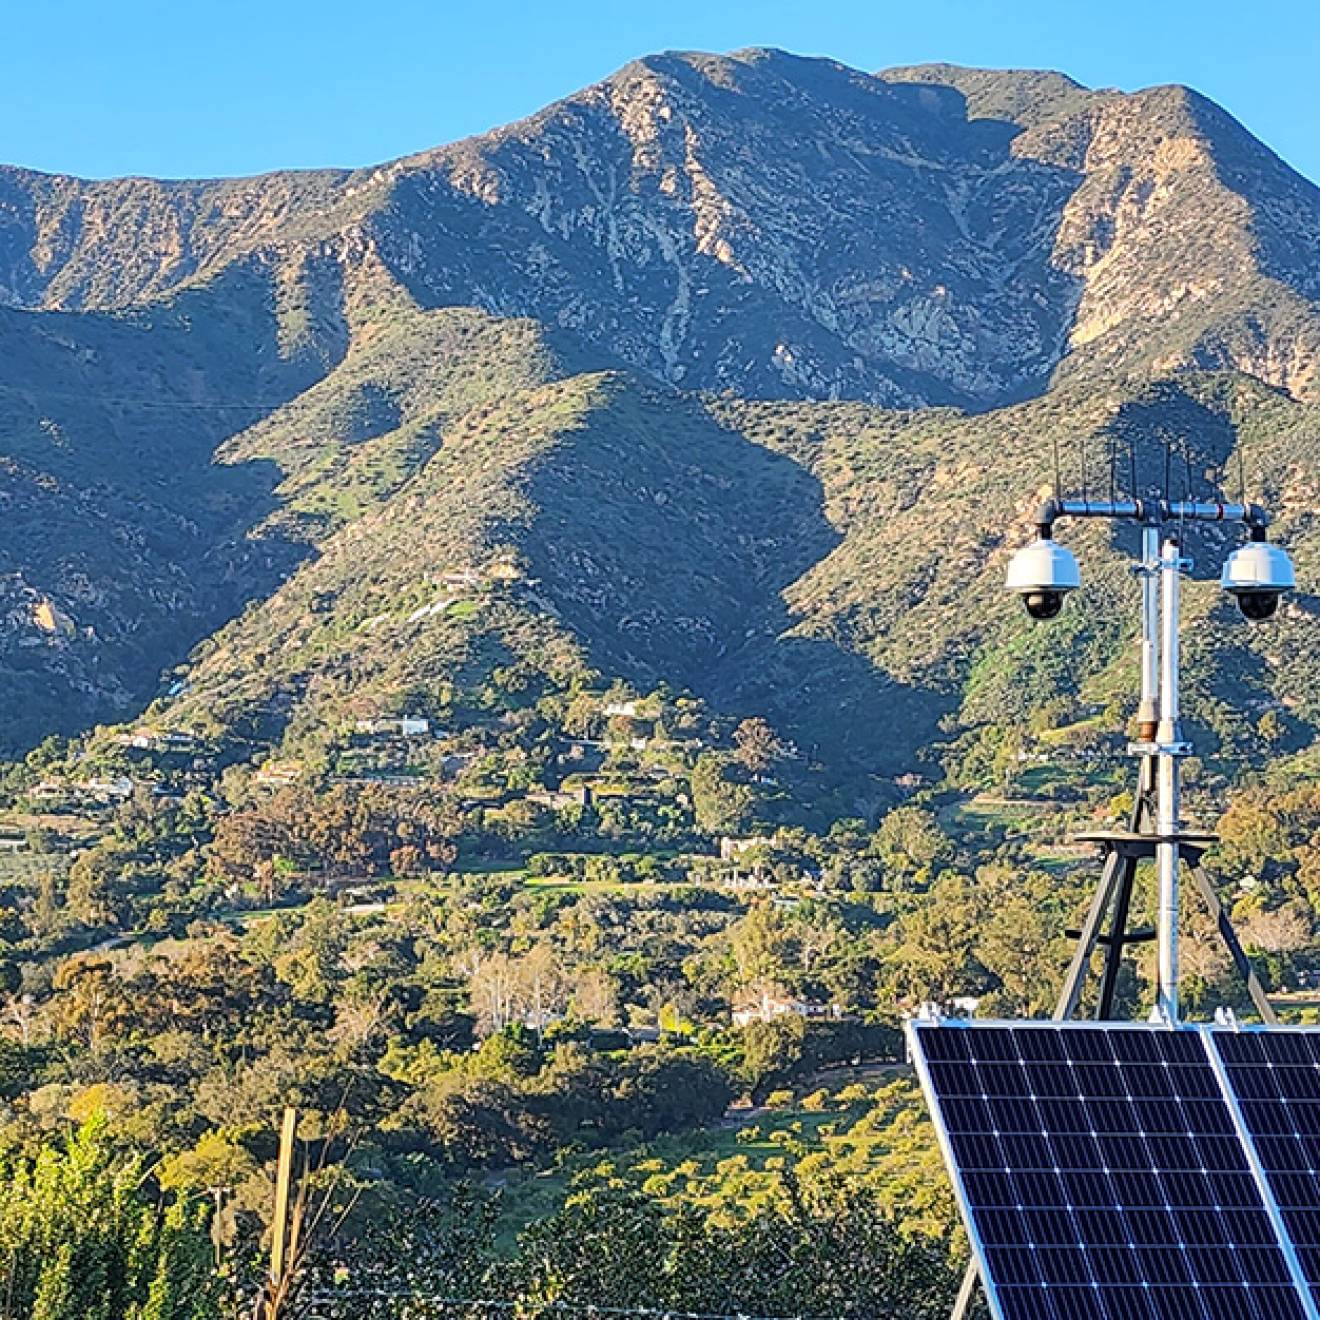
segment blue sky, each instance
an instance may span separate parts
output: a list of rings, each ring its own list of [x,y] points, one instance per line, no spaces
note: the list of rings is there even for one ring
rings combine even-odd
[[[1272,0],[1260,6],[1223,0],[1052,0],[795,0],[570,0],[539,4],[489,0],[377,0],[373,5],[329,0],[62,0],[6,5],[5,55],[0,85],[0,161],[97,177],[129,173],[175,176],[249,173],[282,167],[367,164],[458,138],[516,118],[606,75],[633,57],[665,48],[721,50],[768,44],[865,68],[932,60],[990,66],[1055,67],[1092,86],[1136,87],[1165,82],[1189,83],[1223,104],[1294,166],[1320,181],[1316,78],[1320,55],[1320,7],[1311,0]]]

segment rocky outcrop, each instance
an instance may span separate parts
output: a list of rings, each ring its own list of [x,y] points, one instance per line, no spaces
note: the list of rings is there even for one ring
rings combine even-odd
[[[1040,392],[1062,365],[1129,374],[1187,364],[1236,366],[1297,394],[1314,393],[1320,345],[1320,276],[1313,254],[1320,237],[1320,194],[1217,107],[1183,88],[1090,92],[1058,74],[920,66],[871,75],[825,61],[758,49],[729,56],[678,53],[650,57],[514,126],[376,168],[206,182],[109,181],[95,184],[13,170],[0,175],[0,296],[21,307],[110,308],[162,297],[238,263],[266,269],[293,305],[293,343],[301,324],[300,283],[308,270],[337,269],[330,283],[342,303],[373,279],[397,280],[422,306],[475,305],[499,315],[533,316],[603,354],[683,387],[772,397],[857,398],[903,407],[950,402],[981,409]]]

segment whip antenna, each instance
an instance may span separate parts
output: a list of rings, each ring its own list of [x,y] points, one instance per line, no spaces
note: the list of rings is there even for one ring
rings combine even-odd
[[[1182,446],[1185,474],[1185,486],[1184,507],[1194,502],[1194,482],[1192,459],[1189,438],[1184,434],[1182,441]],[[1184,510],[1180,523],[1180,533],[1185,526],[1186,515]]]

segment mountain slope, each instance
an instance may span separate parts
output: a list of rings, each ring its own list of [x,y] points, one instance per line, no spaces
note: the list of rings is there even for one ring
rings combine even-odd
[[[217,467],[214,453],[238,424],[298,394],[317,370],[275,351],[275,327],[268,293],[236,267],[213,290],[194,290],[130,315],[0,311],[0,419],[3,520],[0,525],[0,698],[7,712],[6,736],[19,745],[115,715],[126,717],[154,688],[159,671],[250,599],[271,589],[301,556],[301,549],[272,537],[259,544],[245,536],[274,507],[278,475],[269,462]]]
[[[162,713],[178,727],[308,744],[350,723],[355,708],[439,710],[517,670],[530,689],[569,695],[580,684],[622,679],[645,691],[663,682],[693,691],[726,716],[764,715],[840,783],[903,774],[960,731],[1021,725],[1040,706],[1078,713],[1131,691],[1133,596],[1125,561],[1102,527],[1068,528],[1086,564],[1087,589],[1056,626],[1032,626],[999,589],[1005,555],[1024,537],[1040,488],[1041,450],[1057,440],[1069,464],[1077,463],[1076,437],[1089,434],[1093,464],[1115,443],[1134,446],[1143,479],[1157,481],[1166,434],[1191,435],[1194,471],[1222,470],[1241,444],[1281,516],[1279,530],[1294,548],[1304,586],[1316,582],[1320,544],[1304,511],[1313,495],[1317,412],[1238,376],[1190,375],[1120,401],[1069,388],[996,413],[967,416],[947,409],[894,413],[865,406],[694,399],[609,371],[530,384],[462,414],[381,503],[332,529],[282,588],[202,647],[188,673],[190,692]],[[1271,708],[1283,716],[1288,744],[1301,745],[1320,728],[1318,598],[1303,592],[1268,631],[1247,628],[1213,581],[1232,537],[1215,528],[1188,540],[1201,567],[1189,591],[1189,711],[1207,753],[1255,756],[1252,718]],[[331,508],[359,484],[351,469],[329,465],[319,495]]]
[[[937,736],[1023,718],[1033,701],[1094,699],[1127,656],[1123,628],[1079,609],[1062,626],[1084,656],[1074,673],[1057,667],[1059,635],[1024,630],[995,588],[1000,563],[1047,471],[1052,445],[1135,443],[1148,478],[1168,437],[1191,444],[1198,482],[1208,486],[1247,445],[1255,480],[1283,502],[1305,577],[1315,559],[1307,508],[1320,322],[1316,299],[1320,195],[1219,109],[1183,88],[1090,92],[1060,75],[925,67],[872,75],[772,51],[653,56],[509,129],[371,169],[213,182],[90,184],[10,169],[0,181],[0,493],[12,515],[0,527],[0,686],[10,747],[137,711],[200,642],[169,719],[277,741],[340,719],[363,691],[394,705],[525,662],[551,685],[604,676],[687,687],[730,714],[761,713],[843,775],[900,773]],[[1310,605],[1306,596],[1272,639],[1231,632],[1204,656],[1204,718],[1223,738],[1223,685],[1242,680],[1261,704],[1286,698],[1294,737],[1315,724]],[[1109,547],[1095,540],[1099,601],[1120,586]],[[1296,674],[1272,673],[1269,648],[1282,636],[1300,659]]]
[[[772,397],[854,397],[896,405],[948,402],[984,407],[1042,389],[1063,359],[1140,372],[1187,363],[1242,368],[1300,394],[1313,389],[1317,340],[1313,248],[1320,229],[1320,195],[1219,109],[1184,88],[1089,93],[1056,75],[990,73],[932,66],[871,76],[828,62],[757,49],[729,57],[673,53],[649,58],[515,126],[374,169],[175,185],[135,179],[94,185],[11,170],[5,179],[4,284],[15,304],[52,307],[120,307],[246,261],[293,273],[314,259],[338,265],[348,286],[364,264],[377,261],[424,306],[473,304],[500,315],[532,315],[672,383]]]

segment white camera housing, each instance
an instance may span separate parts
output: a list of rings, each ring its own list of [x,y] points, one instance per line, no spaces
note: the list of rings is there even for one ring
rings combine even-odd
[[[1009,564],[1005,584],[1008,591],[1021,597],[1028,612],[1036,620],[1054,619],[1061,611],[1065,595],[1081,586],[1081,578],[1078,563],[1071,551],[1055,542],[1051,537],[1043,535],[1016,553]]]
[[[1289,556],[1281,547],[1262,540],[1253,540],[1234,551],[1225,563],[1221,578],[1221,587],[1235,598],[1245,618],[1255,622],[1266,620],[1276,613],[1281,595],[1295,588],[1295,572]]]

